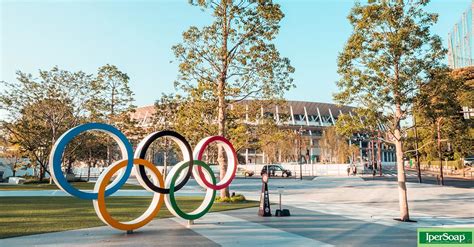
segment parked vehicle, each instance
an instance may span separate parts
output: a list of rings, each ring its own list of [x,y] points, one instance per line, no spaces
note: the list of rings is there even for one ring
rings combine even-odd
[[[291,177],[292,175],[290,170],[285,169],[280,165],[267,165],[262,167],[261,175],[265,174],[266,173],[270,176],[276,176],[287,177]],[[268,172],[267,170],[268,168]]]
[[[464,166],[471,166],[471,168],[474,164],[474,155],[470,156],[468,156],[464,158]]]
[[[254,171],[244,168],[239,167],[237,170],[237,174],[247,177],[250,177],[254,175]]]

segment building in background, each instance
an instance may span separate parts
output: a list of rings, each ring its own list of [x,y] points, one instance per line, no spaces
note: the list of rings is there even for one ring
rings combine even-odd
[[[473,0],[470,7],[463,13],[460,19],[454,26],[452,30],[448,35],[448,61],[449,65],[452,69],[456,69],[470,66],[474,66],[474,35],[473,31],[474,21],[473,17],[474,5],[474,0]]]
[[[348,114],[355,117],[353,113],[354,108],[347,106],[340,106],[333,104],[314,102],[292,101],[286,101],[285,106],[270,106],[265,108],[261,107],[261,116],[263,114],[272,116],[278,126],[282,128],[294,130],[301,138],[306,143],[310,145],[302,148],[296,139],[294,149],[300,157],[309,157],[308,163],[316,163],[321,161],[321,151],[319,145],[319,141],[322,137],[323,131],[329,127],[334,126],[340,114]],[[266,164],[268,161],[265,154],[259,150],[246,148],[239,152],[239,162],[245,164]],[[139,122],[139,125],[145,128],[151,126],[155,110],[154,106],[138,107],[131,117]],[[363,135],[357,135],[349,141],[350,145],[357,145],[360,149],[360,155],[364,160],[368,160],[369,142]],[[381,153],[381,162],[395,162],[395,154],[393,145],[382,144]],[[246,115],[246,119],[241,120],[248,124],[258,125],[258,120],[254,117]],[[244,101],[238,104],[250,104],[250,101]]]
[[[452,30],[448,35],[448,63],[454,74],[459,75],[463,75],[468,81],[472,81],[474,68],[474,20],[473,16],[474,8],[474,0],[472,0],[472,3],[462,15],[459,22],[454,25]],[[474,109],[472,105],[470,106],[463,106],[462,111],[465,119],[469,119],[474,118]]]

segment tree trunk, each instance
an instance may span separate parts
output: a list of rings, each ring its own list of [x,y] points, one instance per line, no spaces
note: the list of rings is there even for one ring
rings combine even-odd
[[[220,80],[218,88],[219,93],[218,98],[219,101],[218,106],[218,135],[226,137],[225,136],[225,121],[226,121],[225,117],[226,104],[224,94],[224,81]],[[218,161],[220,168],[220,179],[222,180],[224,177],[227,171],[227,163],[226,163],[224,155],[225,155],[224,150],[220,144],[218,147]],[[228,195],[230,195],[228,187],[221,190],[220,193],[221,198],[225,198],[230,196]]]
[[[45,172],[43,167],[44,166],[40,165],[39,180],[41,182],[43,180]]]
[[[52,142],[50,142],[54,145],[56,142],[56,136],[57,132],[56,128],[54,124],[50,125],[52,126]],[[53,179],[50,173],[49,180],[49,184],[52,184],[53,183]]]
[[[115,88],[113,84],[111,87],[111,94],[110,111],[110,115],[109,115],[107,120],[107,124],[112,125],[114,121],[115,107]],[[107,164],[105,165],[109,166],[112,162],[112,151],[111,142],[112,138],[108,135],[107,134],[106,145],[107,145],[106,149],[106,154]]]
[[[420,164],[419,153],[418,148],[419,150],[418,143],[418,134],[417,130],[416,117],[414,113],[413,115],[414,126],[415,138],[415,154],[417,171],[417,175],[419,183],[422,183],[421,170]]]
[[[403,161],[403,151],[401,135],[401,130],[400,121],[402,116],[401,107],[398,103],[396,106],[395,121],[395,125],[394,132],[396,152],[397,166],[397,174],[399,193],[399,197],[400,219],[402,221],[409,221],[409,213],[407,197],[406,177],[405,173],[405,169]]]
[[[87,181],[88,183],[90,180],[90,174],[91,168],[91,164],[88,165]]]
[[[222,31],[222,35],[221,60],[222,66],[218,81],[218,135],[225,137],[226,131],[226,108],[227,106],[225,100],[225,85],[227,77],[228,61],[228,50],[227,43],[228,37],[227,14],[228,4],[227,0],[221,0],[221,6],[223,13]],[[220,168],[220,179],[223,179],[227,171],[227,164],[225,161],[225,155],[224,150],[219,144],[218,149],[218,161]],[[225,198],[230,196],[228,187],[221,190],[220,193],[221,198]]]
[[[442,160],[441,143],[441,134],[440,125],[441,119],[438,119],[437,124],[437,146],[438,156],[440,167],[440,185],[444,185],[443,167]]]
[[[89,150],[89,156],[88,167],[87,182],[89,182],[90,178],[90,171],[92,164],[92,152],[90,148]]]

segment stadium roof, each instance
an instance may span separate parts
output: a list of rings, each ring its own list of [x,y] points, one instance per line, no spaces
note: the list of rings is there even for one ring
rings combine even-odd
[[[352,114],[354,107],[346,106],[342,106],[334,104],[316,102],[296,101],[286,101],[282,104],[274,105],[269,107],[265,107],[265,113],[271,113],[280,124],[304,126],[332,126],[335,122],[341,113],[348,114]],[[155,111],[154,105],[149,105],[151,106],[138,107],[132,117],[137,120],[143,125],[149,123]],[[291,117],[288,119],[281,119],[277,116],[280,114],[286,114]],[[246,100],[239,103],[240,104],[249,104],[251,100]]]

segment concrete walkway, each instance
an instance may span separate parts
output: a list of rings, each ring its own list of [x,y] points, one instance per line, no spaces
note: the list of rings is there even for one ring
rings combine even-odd
[[[408,184],[410,212],[411,218],[419,222],[407,223],[392,220],[398,216],[397,187],[396,183],[385,181],[365,181],[357,177],[348,177],[330,178],[317,178],[312,181],[283,179],[270,179],[271,201],[277,202],[278,198],[276,192],[279,187],[284,186],[283,207],[291,209],[292,217],[258,217],[256,208],[207,214],[188,228],[187,222],[177,218],[156,220],[134,233],[129,235],[112,229],[107,226],[85,229],[5,239],[0,240],[0,246],[128,246],[132,245],[151,246],[325,246],[416,246],[416,229],[420,227],[465,227],[474,228],[474,189],[450,188],[420,184]],[[248,180],[240,179],[233,182],[230,190],[243,194],[250,199],[258,199],[261,182],[257,180]],[[272,212],[276,209],[278,205],[272,205]]]
[[[147,246],[281,246],[379,246],[383,244],[387,246],[416,246],[416,232],[400,228],[380,225],[352,219],[341,216],[291,207],[292,216],[283,218],[271,217],[264,218],[256,216],[257,208],[244,209],[219,213],[212,213],[197,221],[188,228],[187,222],[177,218],[156,220],[132,234],[127,234],[112,229],[107,226],[53,233],[5,239],[0,240],[0,246],[130,246],[134,245]]]

